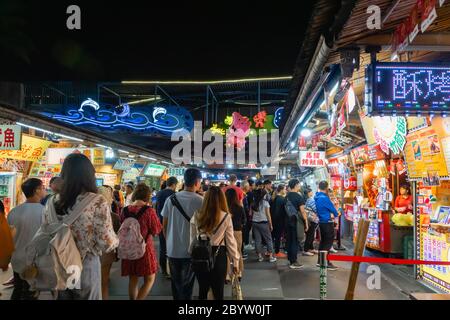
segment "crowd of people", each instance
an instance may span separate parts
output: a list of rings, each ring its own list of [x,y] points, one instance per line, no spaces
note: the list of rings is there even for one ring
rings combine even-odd
[[[235,175],[230,175],[227,184],[205,184],[198,169],[192,168],[185,170],[183,185],[178,191],[179,182],[176,177],[169,177],[156,194],[145,183],[96,187],[95,170],[88,158],[80,154],[72,154],[65,159],[60,176],[50,182],[51,194],[47,195],[43,182],[34,178],[27,179],[21,187],[27,201],[11,210],[6,221],[3,206],[0,201],[0,239],[10,239],[11,245],[3,247],[0,256],[0,268],[6,271],[10,262],[14,272],[12,300],[38,299],[39,291],[31,285],[26,275],[30,264],[27,249],[35,234],[44,227],[68,217],[76,217],[70,226],[83,265],[78,288],[69,287],[51,291],[54,298],[64,300],[89,299],[93,300],[108,299],[110,274],[113,263],[120,261],[122,276],[129,279],[128,291],[130,300],[146,299],[152,289],[158,270],[171,282],[172,293],[174,300],[192,300],[195,279],[199,284],[198,299],[224,299],[224,285],[233,281],[240,281],[244,275],[244,260],[249,259],[249,252],[255,250],[257,261],[271,263],[287,258],[290,269],[302,269],[298,256],[314,256],[320,251],[333,251],[335,224],[338,213],[328,194],[328,184],[325,180],[318,184],[319,191],[315,194],[309,189],[302,190],[301,183],[298,179],[274,186],[270,180],[262,181],[246,180],[239,182]],[[157,255],[153,241],[155,237],[159,237],[159,254]],[[330,270],[337,269],[332,263],[327,263]],[[316,250],[315,240],[320,239]]]

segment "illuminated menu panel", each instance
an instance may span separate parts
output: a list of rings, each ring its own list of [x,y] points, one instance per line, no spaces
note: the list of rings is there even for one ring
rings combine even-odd
[[[433,113],[442,114],[450,112],[450,65],[409,63],[377,63],[369,66],[366,77],[368,88],[366,93],[369,98],[368,108],[369,114],[435,114]]]

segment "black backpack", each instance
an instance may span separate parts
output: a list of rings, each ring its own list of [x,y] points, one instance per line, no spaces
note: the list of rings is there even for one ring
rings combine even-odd
[[[200,233],[194,241],[192,248],[191,257],[191,263],[193,271],[198,273],[201,272],[209,272],[214,269],[215,261],[220,249],[220,244],[217,248],[215,252],[212,251],[211,240],[209,236],[205,233]],[[224,217],[220,223],[215,229],[212,234],[214,235],[228,216],[228,212]],[[222,239],[221,244],[223,240]]]

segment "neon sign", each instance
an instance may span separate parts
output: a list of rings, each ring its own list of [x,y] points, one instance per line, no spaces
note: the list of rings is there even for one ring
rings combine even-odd
[[[275,127],[275,128],[279,128],[279,126],[281,122],[284,109],[284,107],[279,107],[275,112],[274,116],[273,123]]]
[[[366,75],[366,104],[368,107],[368,113],[372,115],[380,114],[393,115],[399,114],[403,115],[436,114],[445,114],[450,113],[450,65],[410,63],[377,63],[369,66]]]
[[[175,131],[185,129],[189,131],[193,130],[194,121],[190,112],[184,108],[175,106],[155,107],[146,106],[135,107],[131,110],[128,104],[121,105],[120,107],[110,106],[101,106],[96,102],[89,98],[82,103],[79,109],[73,108],[66,108],[63,112],[57,111],[51,112],[47,111],[39,113],[50,118],[76,126],[91,127],[97,129],[116,132],[125,131],[125,132],[136,131],[154,134],[159,134],[170,135]]]

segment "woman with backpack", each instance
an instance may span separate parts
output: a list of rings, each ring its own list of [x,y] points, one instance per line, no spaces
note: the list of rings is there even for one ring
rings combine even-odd
[[[252,217],[253,232],[255,236],[256,248],[256,252],[258,256],[258,261],[260,262],[264,261],[262,242],[263,238],[267,246],[267,252],[269,257],[269,261],[273,263],[278,260],[273,256],[273,243],[272,236],[273,226],[271,217],[270,212],[270,205],[267,199],[267,191],[264,189],[257,189],[254,193],[254,201],[252,205],[253,214]]]
[[[57,300],[101,300],[101,268],[100,257],[102,253],[114,251],[118,244],[118,239],[113,229],[110,212],[110,205],[103,196],[97,194],[97,189],[95,175],[95,169],[90,160],[84,154],[71,154],[65,160],[62,167],[61,176],[63,183],[61,193],[49,199],[44,214],[44,225],[52,222],[54,217],[52,212],[56,213],[56,218],[60,220],[65,217],[78,217],[70,225],[71,230],[82,261],[82,268],[79,289],[58,290],[57,295]]]
[[[158,235],[163,229],[154,209],[148,205],[151,197],[151,190],[145,183],[141,183],[136,186],[131,198],[132,204],[124,208],[121,215],[121,220],[122,224],[119,230],[119,243],[118,254],[122,261],[122,276],[129,276],[129,294],[130,300],[144,300],[149,293],[154,283],[156,273],[158,270],[158,264],[152,237]],[[144,277],[144,282],[142,286],[138,288],[139,277]]]
[[[203,301],[207,299],[209,289],[211,288],[215,300],[224,300],[224,288],[227,269],[227,252],[233,264],[233,270],[234,274],[238,273],[240,255],[234,235],[232,217],[229,213],[226,198],[220,187],[215,186],[211,186],[205,195],[202,207],[199,212],[195,213],[191,220],[191,243],[192,265],[199,283],[199,299]],[[198,255],[199,251],[200,253],[209,252],[210,256]],[[206,264],[202,262],[206,260]]]
[[[237,192],[232,188],[226,190],[225,194],[227,202],[228,207],[232,217],[234,236],[236,240],[240,256],[239,263],[239,267],[238,278],[241,279],[244,266],[242,256],[242,239],[243,241],[242,232],[243,228],[246,222],[246,214],[243,207],[240,202],[238,196]],[[231,274],[230,263],[228,263],[227,281],[232,279],[228,279]]]
[[[109,296],[109,283],[110,273],[112,266],[114,262],[118,261],[116,249],[108,253],[103,253],[101,257],[101,264],[102,286],[102,300],[108,300]],[[98,188],[98,193],[105,197],[108,204],[113,203],[113,190],[110,186],[104,185]],[[115,212],[111,210],[110,212],[114,231],[116,235],[120,227],[120,219],[119,215]]]

